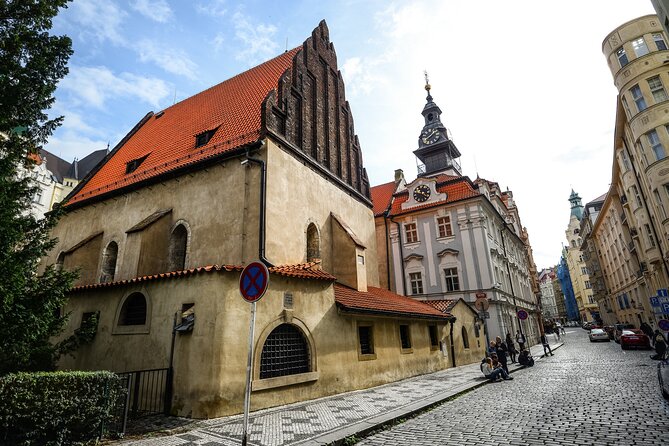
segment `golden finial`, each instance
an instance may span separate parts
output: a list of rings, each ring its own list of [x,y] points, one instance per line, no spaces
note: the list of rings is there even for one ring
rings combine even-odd
[[[428,95],[431,88],[430,84],[429,83],[429,78],[428,74],[426,70],[424,70],[425,84],[425,90],[428,91]]]

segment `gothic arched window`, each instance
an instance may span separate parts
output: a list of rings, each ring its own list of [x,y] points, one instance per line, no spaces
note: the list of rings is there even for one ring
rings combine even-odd
[[[310,223],[307,229],[307,262],[312,262],[320,259],[320,243],[318,229],[314,223]]]
[[[136,292],[130,295],[124,302],[119,316],[118,325],[146,325],[147,309],[147,302],[145,297],[142,293]]]
[[[465,327],[462,327],[461,331],[462,335],[463,346],[465,349],[469,349],[470,348],[469,345],[468,335],[467,331]]]
[[[169,253],[169,260],[168,271],[180,271],[185,269],[188,237],[188,232],[184,224],[180,224],[175,227],[170,236]]]
[[[105,283],[112,282],[114,279],[116,268],[117,259],[118,253],[118,246],[116,242],[112,241],[107,245],[104,251],[103,255],[101,273],[100,282]]]
[[[275,328],[268,336],[263,346],[260,363],[260,379],[263,379],[310,372],[310,349],[306,338],[299,328],[294,325],[284,323]]]

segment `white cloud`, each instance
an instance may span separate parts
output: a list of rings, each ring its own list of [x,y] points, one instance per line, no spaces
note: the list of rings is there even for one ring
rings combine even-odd
[[[101,42],[107,40],[115,44],[123,44],[125,41],[120,28],[123,21],[127,13],[112,1],[110,0],[104,2],[93,0],[77,0],[69,6],[70,11],[69,16],[80,28],[83,34],[92,34]]]
[[[134,97],[156,108],[160,108],[160,102],[170,94],[170,88],[166,82],[157,78],[148,78],[129,73],[122,73],[118,76],[114,74],[106,67],[84,67],[72,66],[68,76],[61,81],[60,86],[63,90],[69,91],[77,100],[80,105],[88,105],[101,109],[105,107],[105,103],[108,99],[120,96]]]
[[[222,17],[227,13],[226,0],[211,0],[213,1],[203,3],[201,2],[196,5],[196,11],[201,14]]]
[[[58,132],[58,136],[52,136],[45,147],[48,151],[69,162],[73,161],[74,158],[81,159],[93,152],[107,147],[108,141],[104,141],[100,139],[87,137],[78,132],[70,131]],[[69,113],[65,120],[69,120]]]
[[[172,19],[173,13],[170,7],[165,0],[137,0],[132,4],[132,8],[148,18],[157,22],[164,23]]]
[[[152,62],[168,72],[175,74],[184,76],[191,79],[196,79],[196,74],[197,66],[184,52],[170,48],[160,47],[153,41],[145,39],[137,43],[135,48],[142,62]]]
[[[260,23],[256,24],[252,24],[246,16],[240,12],[236,12],[233,17],[233,21],[235,29],[235,37],[243,43],[244,47],[237,53],[236,58],[251,64],[265,60],[276,55],[280,46],[271,39],[277,31],[276,26]]]
[[[211,43],[212,43],[216,52],[220,51],[222,49],[226,39],[223,33],[219,32],[214,38]]]

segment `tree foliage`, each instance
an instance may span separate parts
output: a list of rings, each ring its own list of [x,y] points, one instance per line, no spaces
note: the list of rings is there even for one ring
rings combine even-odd
[[[62,330],[64,319],[58,314],[74,276],[71,272],[60,271],[49,265],[42,274],[37,273],[41,258],[56,244],[48,234],[58,218],[57,212],[39,220],[30,214],[31,201],[37,189],[33,179],[22,174],[22,167],[31,168],[31,155],[36,153],[62,121],[62,117],[50,118],[47,114],[55,99],[53,95],[59,80],[67,74],[67,63],[72,52],[70,39],[65,36],[54,36],[49,33],[53,19],[61,8],[65,8],[69,0],[0,0],[0,375],[16,371],[52,369],[58,354],[58,348],[48,341]]]

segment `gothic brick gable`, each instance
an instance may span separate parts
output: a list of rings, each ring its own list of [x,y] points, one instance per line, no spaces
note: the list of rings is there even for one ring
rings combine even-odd
[[[294,57],[292,65],[280,78],[277,89],[269,93],[263,104],[262,111],[262,128],[284,142],[306,160],[324,169],[326,173],[351,187],[366,199],[370,198],[369,183],[366,171],[363,166],[362,155],[358,139],[354,132],[353,118],[349,104],[346,100],[344,83],[337,65],[337,59],[334,46],[329,40],[329,32],[325,21],[321,21]]]

